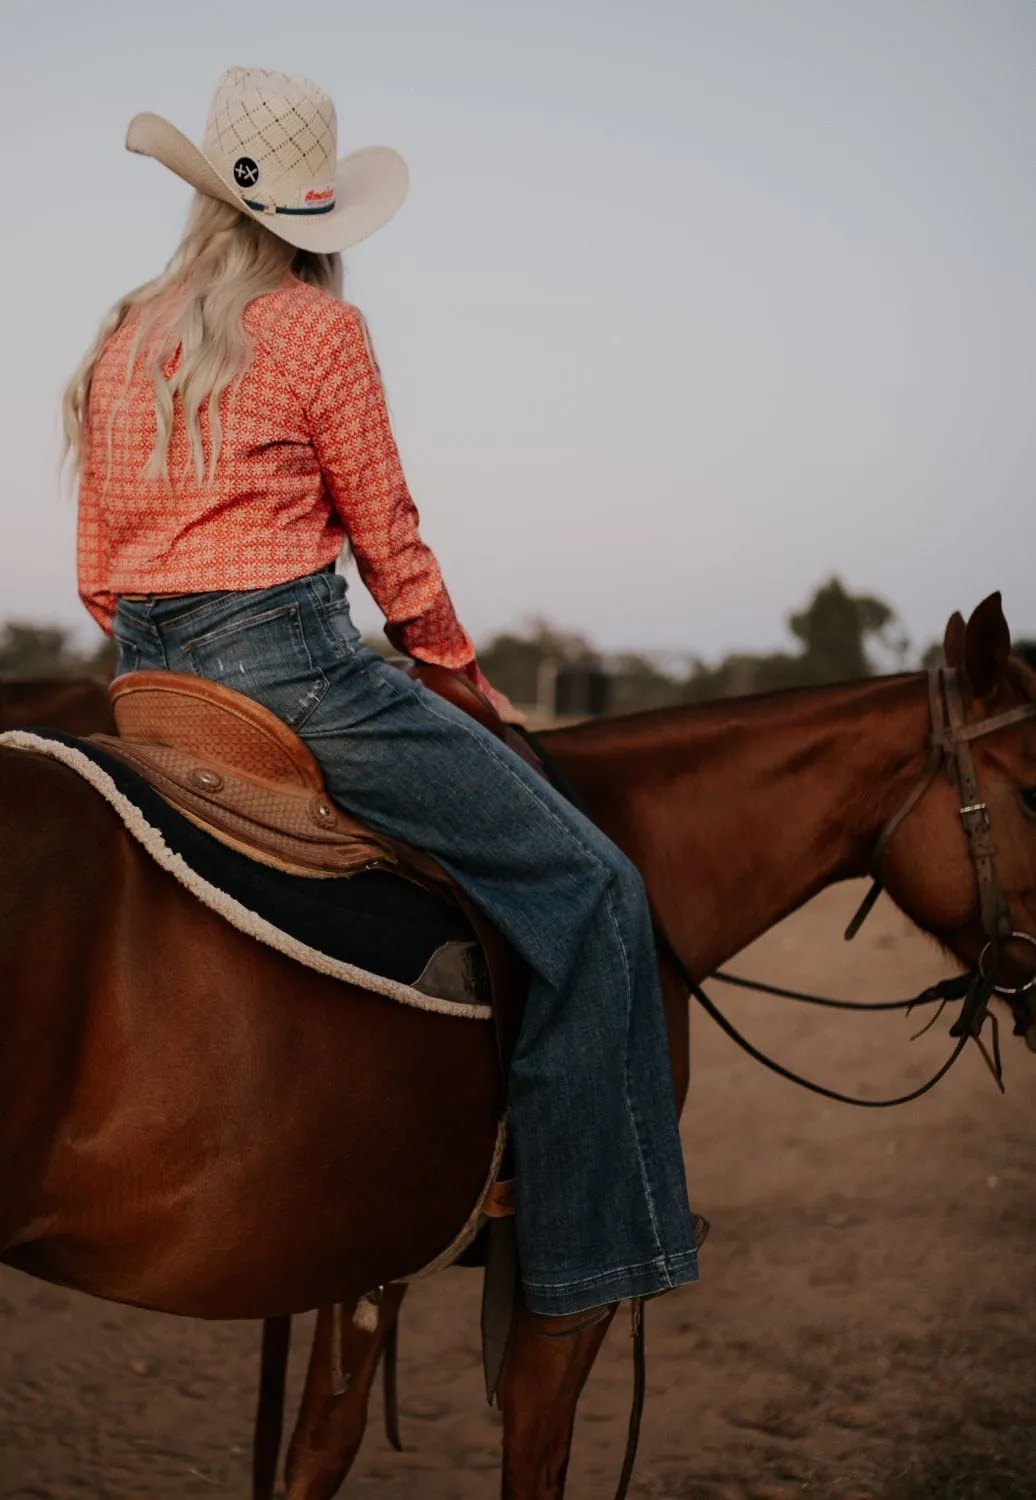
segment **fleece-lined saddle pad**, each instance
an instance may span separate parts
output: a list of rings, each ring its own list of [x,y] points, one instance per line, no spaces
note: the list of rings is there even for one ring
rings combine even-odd
[[[158,863],[200,901],[243,932],[307,966],[411,1006],[457,1017],[490,1019],[489,982],[479,944],[463,913],[452,903],[389,871],[367,870],[341,878],[313,878],[285,873],[252,860],[208,835],[167,804],[139,775],[90,741],[41,728],[0,734],[0,746],[51,757],[81,776],[112,806],[127,830]]]

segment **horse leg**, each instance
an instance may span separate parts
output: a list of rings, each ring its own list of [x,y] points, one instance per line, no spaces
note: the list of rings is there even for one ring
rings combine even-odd
[[[392,1320],[385,1339],[382,1356],[383,1384],[383,1416],[386,1438],[396,1452],[402,1452],[402,1442],[400,1434],[398,1402],[398,1345],[399,1317],[398,1312]]]
[[[345,1391],[334,1393],[333,1355],[334,1320],[331,1309],[320,1309],[302,1401],[285,1464],[286,1500],[329,1500],[337,1493],[355,1459],[365,1433],[370,1391],[383,1347],[394,1329],[406,1288],[402,1285],[385,1286],[378,1310],[378,1324],[372,1332],[355,1327],[347,1308],[341,1333],[340,1369],[346,1380]]]
[[[267,1318],[263,1324],[259,1390],[253,1442],[253,1500],[272,1500],[274,1491],[282,1436],[287,1369],[292,1323],[290,1315]]]
[[[561,1500],[564,1492],[577,1402],[617,1307],[613,1304],[600,1316],[593,1313],[560,1318],[533,1317],[522,1304],[518,1308],[501,1383],[501,1401],[503,1416],[503,1500]]]

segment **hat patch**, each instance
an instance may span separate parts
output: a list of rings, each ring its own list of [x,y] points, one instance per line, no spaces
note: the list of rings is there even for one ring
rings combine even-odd
[[[260,174],[259,166],[252,157],[242,156],[235,161],[233,168],[234,180],[239,187],[245,188],[254,187],[258,182]]]
[[[336,183],[305,187],[300,190],[299,206],[306,208],[316,208],[326,206],[333,206],[336,194]]]

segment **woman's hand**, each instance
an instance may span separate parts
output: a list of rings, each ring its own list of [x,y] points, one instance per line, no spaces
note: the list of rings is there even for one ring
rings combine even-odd
[[[527,718],[508,698],[493,687],[476,663],[472,663],[466,674],[472,682],[488,700],[504,723],[527,727]]]
[[[528,727],[527,717],[504,695],[494,690],[494,704],[500,717],[505,724],[513,724],[524,728]]]

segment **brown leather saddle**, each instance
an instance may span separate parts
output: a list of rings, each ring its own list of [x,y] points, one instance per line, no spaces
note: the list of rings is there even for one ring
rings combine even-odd
[[[528,977],[510,948],[442,868],[423,852],[371,830],[329,798],[321,768],[307,747],[282,720],[246,695],[193,675],[159,671],[124,674],[112,681],[109,691],[118,733],[90,738],[134,771],[172,807],[210,835],[241,854],[289,874],[328,879],[380,868],[415,882],[461,908],[485,955],[502,1064],[510,1057]],[[542,771],[523,738],[503,724],[485,697],[458,672],[408,662],[403,666],[431,689],[466,712]]]
[[[311,752],[286,724],[254,700],[225,686],[190,675],[160,671],[130,673],[114,679],[109,690],[118,736],[99,734],[91,737],[137,773],[172,806],[217,839],[249,857],[289,873],[314,877],[346,876],[381,866],[438,887],[453,883],[430,857],[369,829],[328,797],[321,768]],[[502,739],[508,732],[484,697],[459,675],[437,667],[416,669],[430,687],[472,715]]]

